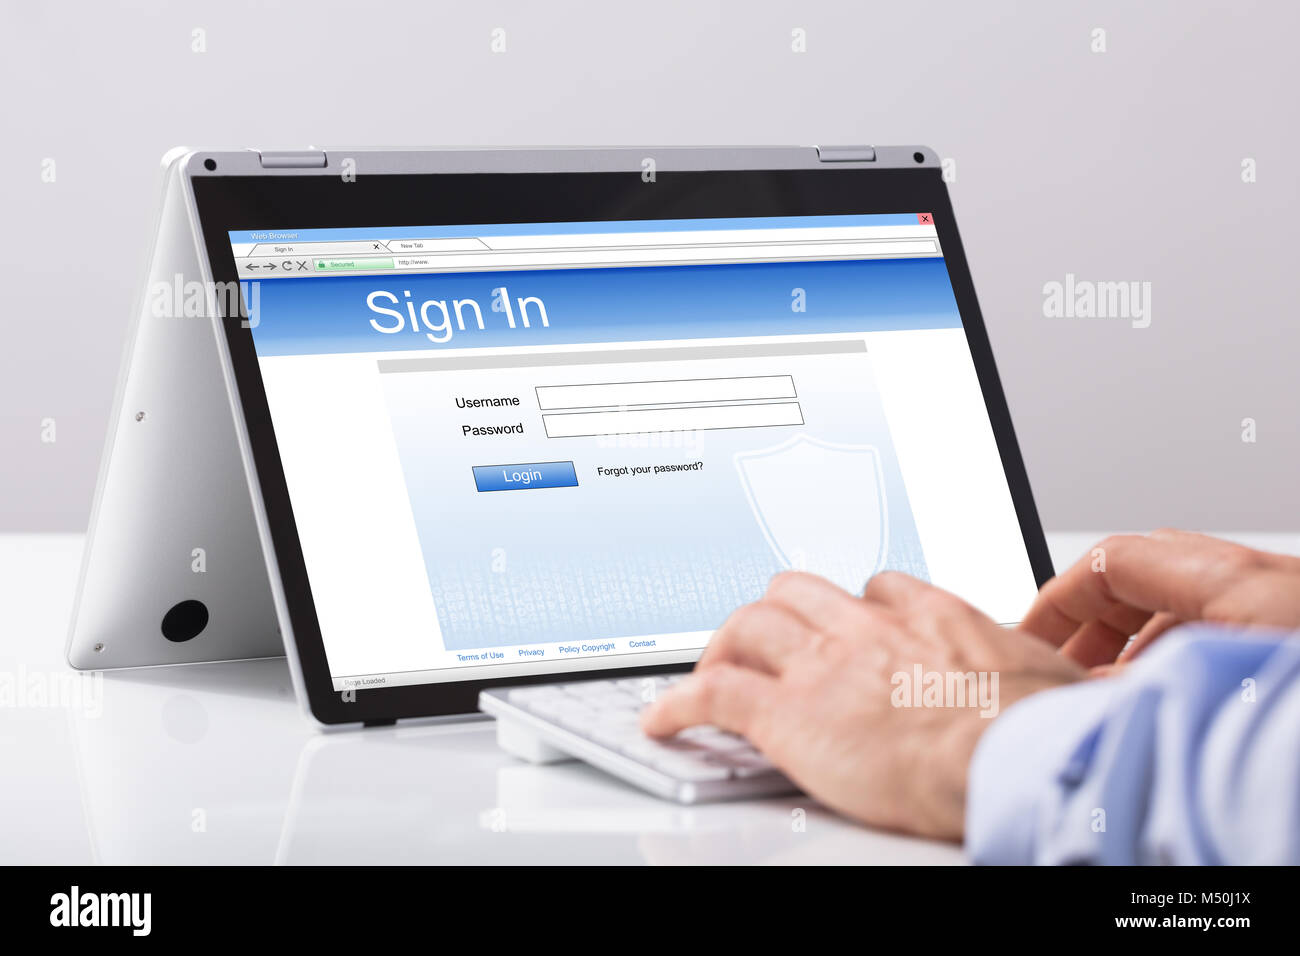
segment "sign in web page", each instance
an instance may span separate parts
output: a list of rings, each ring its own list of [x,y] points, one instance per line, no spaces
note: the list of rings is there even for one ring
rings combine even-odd
[[[693,659],[732,610],[760,597],[773,575],[788,569],[809,570],[855,592],[882,568],[900,570],[956,591],[1004,622],[1017,618],[1034,594],[1034,582],[936,234],[928,215],[799,219],[509,225],[231,234],[240,273],[261,275],[252,333],[336,688],[426,682],[469,675],[493,676]]]

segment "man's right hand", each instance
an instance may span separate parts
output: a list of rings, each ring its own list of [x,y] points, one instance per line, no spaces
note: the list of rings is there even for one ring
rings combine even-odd
[[[1073,565],[1045,585],[1019,627],[1060,647],[1062,653],[1087,668],[1129,661],[1166,630],[1187,621],[1208,621],[1239,626],[1300,629],[1300,558],[1262,552],[1200,534],[1164,529],[1148,535],[1116,535],[1103,540]]]

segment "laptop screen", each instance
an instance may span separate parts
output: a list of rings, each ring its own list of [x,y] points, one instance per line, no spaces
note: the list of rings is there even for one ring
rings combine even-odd
[[[252,327],[252,335],[335,690],[693,661],[729,612],[761,596],[773,574],[789,569],[813,571],[854,592],[882,568],[903,571],[955,592],[1001,622],[1015,622],[1035,594],[1035,580],[931,214],[881,215],[249,231],[229,233]]]

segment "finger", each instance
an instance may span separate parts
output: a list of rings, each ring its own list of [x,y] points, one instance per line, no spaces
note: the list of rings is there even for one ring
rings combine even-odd
[[[1176,616],[1164,611],[1153,616],[1127,645],[1118,656],[1118,662],[1124,663],[1133,659],[1160,636],[1183,622]]]
[[[875,575],[868,581],[862,598],[896,609],[906,609],[936,588],[914,577],[899,572],[885,571]]]
[[[776,678],[748,669],[729,664],[719,664],[706,670],[692,673],[672,687],[641,713],[641,727],[647,734],[658,737],[670,736],[687,727],[702,724],[710,724],[745,737],[761,749],[758,717],[768,709],[778,686]]]
[[[1061,653],[1084,667],[1089,668],[1112,664],[1129,641],[1132,630],[1116,628],[1099,619],[1086,623],[1061,645]]]
[[[876,605],[897,616],[904,622],[908,636],[914,640],[933,647],[945,644],[939,635],[922,625],[940,615],[968,611],[975,613],[966,602],[952,594],[909,575],[898,572],[883,572],[872,577],[864,590],[862,601]]]
[[[713,636],[696,666],[698,670],[724,663],[728,663],[779,676],[791,657],[806,650],[814,633],[805,621],[782,606],[761,600],[736,610]]]
[[[1050,642],[1059,645],[1065,655],[1085,666],[1112,662],[1137,632],[1148,623],[1152,615],[1149,611],[1115,602],[1109,606],[1095,610],[1101,616],[1089,619],[1086,612],[1081,620],[1069,619],[1065,612],[1059,612],[1064,623],[1059,633],[1069,631],[1069,636],[1060,642],[1055,636],[1046,637]],[[1017,626],[1021,632],[1044,638],[1043,627],[1040,618]]]
[[[1190,549],[1187,541],[1132,535],[1122,535],[1108,538],[1057,577],[1046,583],[1021,624],[1021,628],[1060,646],[1088,622],[1101,620],[1116,630],[1131,634],[1142,628],[1154,611],[1196,608],[1206,599],[1203,569],[1205,557],[1200,546]]]
[[[824,578],[801,572],[784,572],[773,577],[765,596],[764,601],[784,608],[802,619],[812,630],[844,636],[866,635],[872,631],[872,625],[882,625],[884,609],[856,598]]]
[[[1223,539],[1197,532],[1165,528],[1151,532],[1149,536],[1156,539],[1175,543],[1201,554],[1220,554],[1230,550],[1250,550],[1260,565],[1290,573],[1300,572],[1300,556],[1250,549],[1234,544]]]

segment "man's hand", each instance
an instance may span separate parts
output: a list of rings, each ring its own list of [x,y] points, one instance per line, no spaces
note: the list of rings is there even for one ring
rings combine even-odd
[[[1300,628],[1300,559],[1258,551],[1199,534],[1164,529],[1148,536],[1122,535],[1110,537],[1043,587],[1020,629],[1061,647],[1063,653],[1087,668],[1127,662],[1168,629],[1186,621],[1207,621],[1249,627]]]
[[[986,688],[997,674],[995,707],[1004,708],[1030,693],[1081,679],[1085,673],[1042,640],[1002,628],[958,598],[900,573],[875,575],[860,599],[808,573],[784,573],[774,578],[764,598],[735,612],[714,636],[694,672],[644,712],[641,725],[651,735],[668,736],[694,724],[711,724],[745,736],[808,794],[839,811],[869,824],[951,839],[962,836],[967,768],[978,737],[990,723],[977,700],[965,700],[965,706],[905,706],[921,702],[921,687],[895,705],[898,688],[914,678],[916,666],[948,683],[949,675],[986,674]]]

